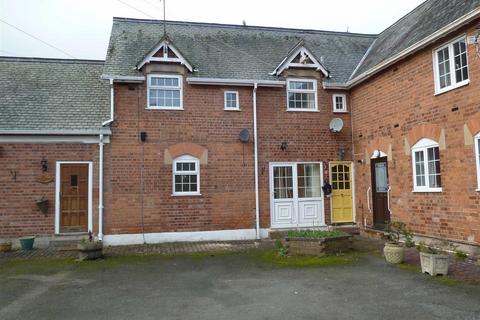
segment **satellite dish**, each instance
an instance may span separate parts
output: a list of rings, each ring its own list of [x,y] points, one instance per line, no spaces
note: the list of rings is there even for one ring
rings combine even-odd
[[[240,131],[239,138],[241,142],[245,143],[249,141],[250,134],[248,129],[244,129]]]
[[[336,118],[332,119],[329,125],[330,130],[332,133],[336,133],[340,132],[343,128],[343,120],[339,118]]]

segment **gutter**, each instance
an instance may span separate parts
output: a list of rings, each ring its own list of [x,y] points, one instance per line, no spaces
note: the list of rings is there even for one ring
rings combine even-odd
[[[101,75],[101,79],[104,80],[112,80],[115,82],[122,82],[139,83],[145,81],[146,78],[143,76],[131,76],[111,75],[107,75],[103,74],[105,75]]]
[[[255,186],[255,218],[256,240],[260,239],[260,231],[259,210],[259,196],[258,161],[258,148],[257,125],[257,110],[256,95],[258,86],[257,83],[254,83],[253,94],[253,120],[254,142],[254,164]]]
[[[366,80],[380,71],[397,62],[409,55],[427,46],[433,42],[439,39],[446,34],[447,34],[470,22],[476,18],[480,15],[480,8],[477,8],[440,29],[429,36],[420,41],[405,49],[399,53],[386,60],[374,67],[366,71],[353,79],[349,80],[347,83],[348,89]]]
[[[104,128],[97,130],[0,130],[0,135],[63,135],[84,135],[82,136],[91,135],[96,135],[100,134],[111,135],[111,132],[109,128]]]
[[[261,87],[259,86],[266,87],[281,87],[285,86],[286,82],[285,81],[267,80],[238,79],[209,78],[203,78],[189,77],[186,79],[189,84],[212,85],[227,85],[246,86]]]

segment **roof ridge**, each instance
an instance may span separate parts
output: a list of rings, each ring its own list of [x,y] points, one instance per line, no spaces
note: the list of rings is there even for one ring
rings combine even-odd
[[[354,33],[337,31],[333,31],[313,29],[288,28],[284,27],[271,27],[267,26],[245,25],[214,23],[202,22],[184,21],[166,20],[166,24],[187,25],[194,25],[208,27],[217,27],[237,29],[251,29],[276,31],[291,32],[317,33],[337,35],[356,37],[377,38],[379,34]],[[161,24],[164,20],[144,19],[135,18],[119,17],[113,17],[113,21],[125,22]]]
[[[33,57],[28,57],[8,56],[0,56],[0,61],[26,62],[35,62],[44,63],[53,62],[71,64],[79,63],[80,64],[84,63],[85,64],[104,64],[106,60],[88,59],[73,59],[55,58]]]

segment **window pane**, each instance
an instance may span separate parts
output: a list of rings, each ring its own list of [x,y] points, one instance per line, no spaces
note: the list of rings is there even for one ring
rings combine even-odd
[[[439,148],[440,147],[433,147],[427,149],[428,170],[429,182],[429,187],[433,188],[437,188],[441,187],[440,165]]]
[[[305,90],[313,90],[313,82],[309,81],[290,81],[289,83],[289,87],[290,89]]]
[[[440,88],[444,88],[451,85],[450,64],[449,50],[447,46],[446,48],[442,49],[437,52],[438,65],[439,75],[438,73],[439,78],[439,82]]]
[[[298,164],[297,169],[297,182],[299,190],[299,198],[305,198],[320,197],[321,195],[320,167],[320,164]]]
[[[277,199],[293,198],[293,188],[292,171],[292,167],[288,166],[284,167],[274,167],[274,198]]]
[[[455,79],[456,83],[464,81],[468,79],[468,71],[467,56],[465,40],[463,39],[453,44],[454,53],[455,71]]]
[[[416,185],[419,186],[426,186],[425,176],[424,159],[424,155],[423,151],[418,151],[414,153],[415,155],[415,169]]]

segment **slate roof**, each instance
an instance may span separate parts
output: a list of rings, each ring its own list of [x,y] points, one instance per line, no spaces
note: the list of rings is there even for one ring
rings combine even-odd
[[[276,76],[269,75],[299,41],[304,40],[305,44],[314,55],[320,58],[330,72],[330,82],[346,82],[375,38],[375,36],[349,33],[307,30],[261,27],[187,22],[167,21],[167,34],[174,45],[197,70],[190,77],[234,79],[279,80]],[[139,76],[143,75],[134,66],[156,45],[163,35],[163,21],[122,18],[114,18],[110,41],[103,73],[107,75],[128,76]]]
[[[398,53],[429,36],[438,30],[480,6],[480,0],[428,0],[420,5],[380,34],[370,50],[367,56],[353,75],[352,79]]]
[[[14,130],[18,131],[66,131],[77,132],[94,131],[98,132],[102,127],[101,123],[105,121],[110,117],[109,86],[108,82],[100,79],[104,61],[6,57],[0,57],[0,131]],[[107,128],[104,132],[110,132]]]

